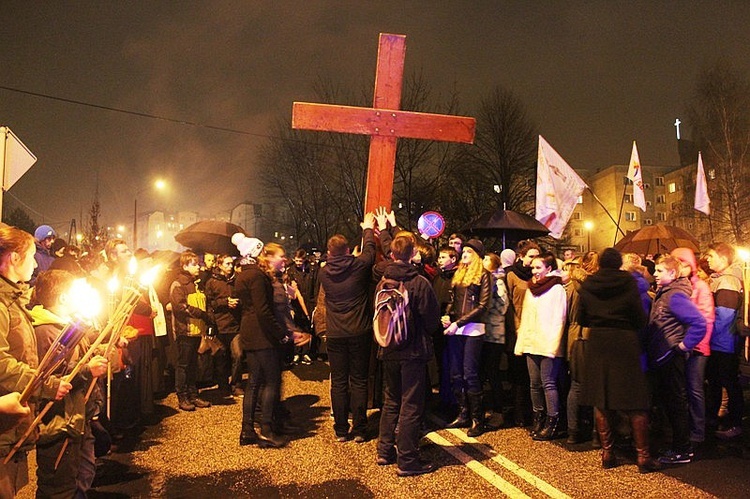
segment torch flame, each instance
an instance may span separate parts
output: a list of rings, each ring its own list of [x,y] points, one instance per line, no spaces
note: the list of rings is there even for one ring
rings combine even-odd
[[[150,286],[155,280],[157,276],[161,269],[161,265],[157,264],[147,271],[142,274],[140,278],[140,283],[144,286]]]
[[[740,260],[744,262],[750,262],[750,250],[747,248],[741,247],[737,247],[736,249],[736,253]]]
[[[91,319],[98,316],[102,308],[102,300],[99,294],[84,278],[73,280],[69,293],[71,299],[73,312],[76,315]]]
[[[118,290],[119,286],[119,282],[116,276],[113,276],[109,281],[107,285],[108,289],[109,292],[113,294]]]
[[[128,267],[128,271],[131,276],[133,276],[136,274],[138,266],[137,259],[133,256],[130,261]]]

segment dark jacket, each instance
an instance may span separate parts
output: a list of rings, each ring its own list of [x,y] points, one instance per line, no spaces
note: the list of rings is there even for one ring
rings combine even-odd
[[[234,297],[234,291],[236,275],[234,274],[228,277],[215,271],[207,282],[205,288],[207,306],[209,314],[216,325],[219,334],[234,334],[239,332],[241,313],[240,304],[234,308],[228,307],[228,298]]]
[[[287,270],[287,274],[290,279],[296,282],[301,295],[305,302],[306,307],[310,311],[314,308],[317,291],[317,275],[318,267],[305,262],[301,268],[297,268],[293,263]]]
[[[448,308],[448,314],[453,322],[456,322],[459,327],[462,327],[469,323],[482,323],[486,321],[485,314],[490,304],[492,288],[491,275],[488,271],[484,270],[482,273],[480,284],[472,284],[467,287],[461,285],[452,287],[453,299]]]
[[[185,335],[194,336],[201,335],[197,328],[191,328],[190,323],[191,319],[203,322],[203,329],[210,321],[210,317],[206,311],[188,303],[192,300],[191,295],[196,295],[197,289],[194,277],[185,271],[182,270],[170,287],[170,300],[172,307],[172,323],[175,336],[181,336]]]
[[[411,320],[408,324],[407,342],[397,347],[378,348],[378,358],[385,360],[418,360],[427,361],[433,356],[433,345],[432,336],[441,330],[439,306],[434,292],[429,282],[424,276],[420,275],[418,269],[407,263],[396,261],[390,263],[385,269],[384,277],[403,282],[408,293],[409,305]]]
[[[706,322],[699,310],[690,300],[692,289],[690,282],[685,277],[677,279],[671,283],[658,289],[652,307],[649,322],[647,344],[649,360],[653,365],[660,366],[667,362],[678,349],[678,345],[682,342],[687,352],[691,350],[704,338],[706,331]]]
[[[285,332],[279,324],[274,314],[273,293],[272,280],[255,263],[243,266],[235,282],[235,292],[242,306],[240,328],[240,338],[243,349],[252,351],[268,349],[278,347],[282,340],[286,337]]]
[[[647,324],[647,317],[642,306],[636,280],[626,271],[604,268],[589,276],[582,282],[578,291],[580,296],[578,314],[578,324],[584,327],[620,329],[639,331]]]
[[[432,283],[433,288],[440,306],[441,315],[446,315],[448,306],[452,300],[451,295],[452,282],[451,282],[456,270],[456,266],[454,268],[447,270],[440,269],[434,279]]]
[[[371,308],[370,296],[371,274],[375,256],[375,247],[372,229],[366,229],[363,234],[363,241],[362,252],[358,257],[348,254],[336,256],[329,256],[326,265],[320,270],[319,275],[320,282],[325,292],[325,298],[327,329],[327,336],[330,338],[358,336],[370,332],[372,328],[372,320],[373,312]]]

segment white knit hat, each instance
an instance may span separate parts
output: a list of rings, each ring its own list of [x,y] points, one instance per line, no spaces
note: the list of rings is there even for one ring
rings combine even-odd
[[[241,233],[235,233],[232,237],[231,241],[238,249],[242,256],[248,256],[256,259],[260,254],[264,246],[263,242],[256,238],[248,237]]]

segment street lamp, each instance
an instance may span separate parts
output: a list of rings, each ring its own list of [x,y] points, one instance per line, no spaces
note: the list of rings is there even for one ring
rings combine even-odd
[[[591,252],[591,232],[594,226],[593,222],[589,220],[588,220],[584,222],[584,229],[586,230],[587,234],[587,252]]]
[[[152,185],[144,187],[137,191],[134,197],[134,205],[133,228],[133,250],[138,249],[138,241],[137,218],[137,200],[138,196],[146,190],[152,187],[159,191],[163,191],[166,187],[166,182],[161,179],[157,179]]]

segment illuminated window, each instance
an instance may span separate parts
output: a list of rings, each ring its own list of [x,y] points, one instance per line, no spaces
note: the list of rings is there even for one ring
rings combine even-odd
[[[578,196],[577,203],[578,204],[582,204],[583,202],[583,198],[582,196]]]
[[[677,187],[675,182],[670,182],[668,186],[668,192],[670,193],[674,193],[677,191]]]

